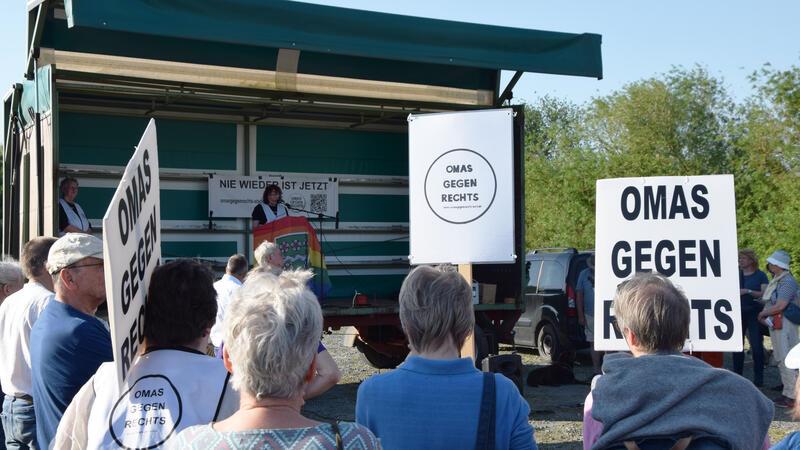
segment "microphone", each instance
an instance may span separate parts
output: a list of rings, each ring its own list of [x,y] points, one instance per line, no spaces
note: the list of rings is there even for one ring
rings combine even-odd
[[[281,199],[277,202],[280,204],[284,204],[286,208],[291,209],[291,205],[287,203],[282,199]]]
[[[339,227],[339,211],[336,212],[335,221],[335,229],[338,229]]]

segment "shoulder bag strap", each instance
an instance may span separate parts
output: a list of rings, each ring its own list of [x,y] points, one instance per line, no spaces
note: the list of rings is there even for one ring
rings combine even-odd
[[[494,373],[488,372],[483,372],[483,386],[479,416],[476,444],[476,450],[493,450],[495,446],[495,416],[496,390]]]
[[[213,421],[214,422],[218,421],[218,418],[222,405],[225,394],[226,394],[229,381],[231,374],[230,372],[227,372],[222,387],[222,391],[218,401],[218,403],[214,414]]]

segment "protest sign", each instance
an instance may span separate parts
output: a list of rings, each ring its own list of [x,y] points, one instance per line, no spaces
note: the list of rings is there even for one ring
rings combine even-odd
[[[143,341],[145,301],[152,270],[159,264],[161,255],[160,238],[160,220],[159,169],[155,120],[151,119],[133,155],[127,165],[119,184],[103,219],[103,236],[107,301],[117,379],[120,384],[124,382]]]
[[[410,264],[453,263],[492,263],[513,262],[516,257],[514,250],[513,132],[513,111],[508,109],[415,115],[409,116],[409,152]]]
[[[327,216],[335,216],[338,211],[338,179],[324,175],[302,174],[272,174],[253,176],[232,176],[211,174],[208,179],[209,217],[234,217],[249,218],[255,206],[262,202],[262,195],[267,185],[275,184],[281,188],[283,201],[290,207],[314,212],[310,214],[297,211],[290,211],[290,215],[302,215],[315,218],[317,213]]]
[[[740,312],[738,257],[734,184],[732,175],[630,178],[598,180],[596,194],[596,240],[594,328],[595,350],[626,350],[627,346],[619,330],[612,325],[612,302],[617,285],[639,272],[657,272],[667,277],[685,293],[690,303],[691,317],[690,334],[685,347],[686,351],[741,351],[743,346]]]

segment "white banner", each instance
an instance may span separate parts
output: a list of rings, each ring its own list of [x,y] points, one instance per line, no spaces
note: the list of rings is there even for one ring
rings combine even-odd
[[[513,262],[516,256],[514,252],[513,127],[513,110],[501,109],[409,116],[409,149],[410,263],[414,265],[440,263],[486,263]]]
[[[327,216],[335,216],[338,211],[338,178],[325,175],[301,174],[268,174],[255,176],[240,176],[210,175],[208,179],[209,216],[214,218],[219,217],[229,217],[250,218],[254,207],[261,203],[264,190],[270,184],[278,185],[283,193],[282,198],[289,207],[313,212],[313,214],[290,210],[290,215],[313,217],[320,213]]]
[[[151,119],[132,157],[126,167],[119,185],[103,218],[103,235],[107,300],[113,350],[117,379],[120,384],[124,382],[143,341],[145,302],[151,275],[161,258],[160,235],[160,190],[157,142],[155,121]]]
[[[597,180],[596,203],[595,350],[627,350],[626,341],[611,324],[612,302],[618,284],[639,272],[647,271],[661,273],[683,290],[690,302],[691,310],[690,335],[684,350],[703,351],[741,351],[743,345],[740,311],[738,256],[734,184],[732,175],[631,178]]]

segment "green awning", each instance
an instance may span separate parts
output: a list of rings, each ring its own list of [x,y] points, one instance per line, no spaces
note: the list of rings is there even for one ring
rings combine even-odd
[[[82,27],[201,41],[275,48],[284,48],[331,54],[500,70],[507,70],[602,78],[601,35],[588,33],[576,34],[484,25],[373,12],[287,1],[264,0],[65,0],[69,27]]]

